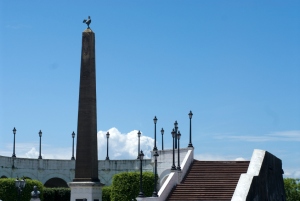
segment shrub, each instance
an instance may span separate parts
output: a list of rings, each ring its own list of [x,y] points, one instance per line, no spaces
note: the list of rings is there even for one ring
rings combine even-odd
[[[56,201],[55,198],[55,189],[53,188],[45,188],[44,186],[44,201]]]
[[[110,196],[112,187],[110,186],[104,186],[102,189],[102,201],[110,201],[111,199],[111,197]]]
[[[111,191],[111,200],[114,201],[130,201],[138,196],[140,189],[140,173],[138,172],[123,172],[125,173],[120,173],[113,176],[113,179]],[[151,172],[144,172],[142,176],[143,186],[143,190],[144,196],[149,197],[151,196],[153,192],[154,183],[154,174]]]
[[[18,198],[18,192],[15,186],[15,179],[13,178],[3,178],[1,179],[0,180],[0,199],[5,201],[8,200],[17,200]],[[26,183],[25,187],[22,191],[20,195],[20,200],[30,200],[31,198],[31,192],[33,191],[33,187],[36,186],[40,192],[40,197],[42,201],[43,199],[43,184],[40,182],[36,180],[26,179]]]
[[[284,178],[284,185],[286,196],[286,200],[289,201],[296,201],[300,200],[300,179],[288,178]]]
[[[44,201],[70,201],[70,188],[45,188],[44,186]]]

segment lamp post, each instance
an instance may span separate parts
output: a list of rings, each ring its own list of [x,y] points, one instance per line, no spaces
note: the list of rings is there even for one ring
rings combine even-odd
[[[193,147],[192,142],[192,140],[191,137],[192,139],[191,134],[191,121],[193,114],[191,110],[188,115],[189,115],[190,123],[190,128],[189,141],[188,147]]]
[[[75,134],[73,130],[72,135],[72,155],[71,160],[75,160],[74,153],[74,142]]]
[[[155,127],[154,130],[154,146],[153,151],[157,151],[156,142],[156,125],[158,118],[157,120],[156,115],[153,120],[154,122]]]
[[[175,134],[175,149],[177,149],[177,138],[178,124],[176,120],[174,124]]]
[[[177,134],[178,144],[178,163],[177,170],[180,171],[181,171],[180,162],[180,143],[179,143],[181,135],[180,131],[179,130]]]
[[[162,127],[161,131],[162,139],[162,150],[164,150],[164,144],[163,139],[164,129]]]
[[[15,150],[15,135],[17,130],[16,130],[14,126],[13,132],[14,136],[13,149],[13,153],[12,157],[15,158],[16,157]]]
[[[174,150],[175,150],[174,146],[174,142],[176,133],[174,129],[173,129],[171,133],[172,135],[173,141],[173,163],[171,169],[172,170],[176,170],[175,161],[175,151]]]
[[[15,187],[17,188],[18,196],[18,201],[20,201],[20,197],[22,190],[25,186],[26,185],[26,181],[22,179],[23,180],[19,180],[18,177],[15,181]]]
[[[138,154],[137,159],[141,158],[140,157],[140,139],[141,133],[139,130],[137,134],[138,134]]]
[[[155,164],[153,165],[155,165],[154,178],[154,190],[152,196],[153,197],[158,197],[157,192],[157,157],[160,155],[156,152],[158,151],[155,151],[154,155],[153,155],[155,160]]]
[[[40,140],[39,154],[39,155],[38,159],[42,159],[41,152],[41,140],[42,134],[41,129],[38,134],[39,134]]]
[[[107,141],[107,153],[106,160],[109,160],[108,151],[109,142],[108,142],[110,134],[109,133],[108,131],[106,135]]]
[[[139,155],[140,163],[140,191],[138,197],[144,197],[142,185],[142,162],[144,155],[142,149]]]

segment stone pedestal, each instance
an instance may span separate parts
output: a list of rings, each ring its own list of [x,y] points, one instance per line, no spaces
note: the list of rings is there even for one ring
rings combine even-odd
[[[40,201],[40,198],[31,198],[30,201]],[[1,201],[1,200],[0,199],[0,201]]]
[[[85,201],[86,198],[86,201],[102,201],[102,188],[103,184],[99,182],[71,182],[70,181],[69,186],[71,189],[71,197],[70,201]]]

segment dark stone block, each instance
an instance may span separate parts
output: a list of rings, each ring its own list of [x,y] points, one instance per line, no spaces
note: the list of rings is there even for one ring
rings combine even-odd
[[[262,200],[279,201],[285,200],[285,194],[283,178],[282,173],[283,173],[282,168],[282,162],[280,159],[266,151],[262,165],[258,176],[254,176],[247,197],[246,201],[258,201]]]

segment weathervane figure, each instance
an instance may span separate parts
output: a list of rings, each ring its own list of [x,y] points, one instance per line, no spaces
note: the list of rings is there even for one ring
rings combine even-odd
[[[88,25],[88,29],[90,29],[89,24],[90,26],[91,20],[90,16],[89,15],[87,20],[85,19],[84,18],[83,23],[86,23]]]

